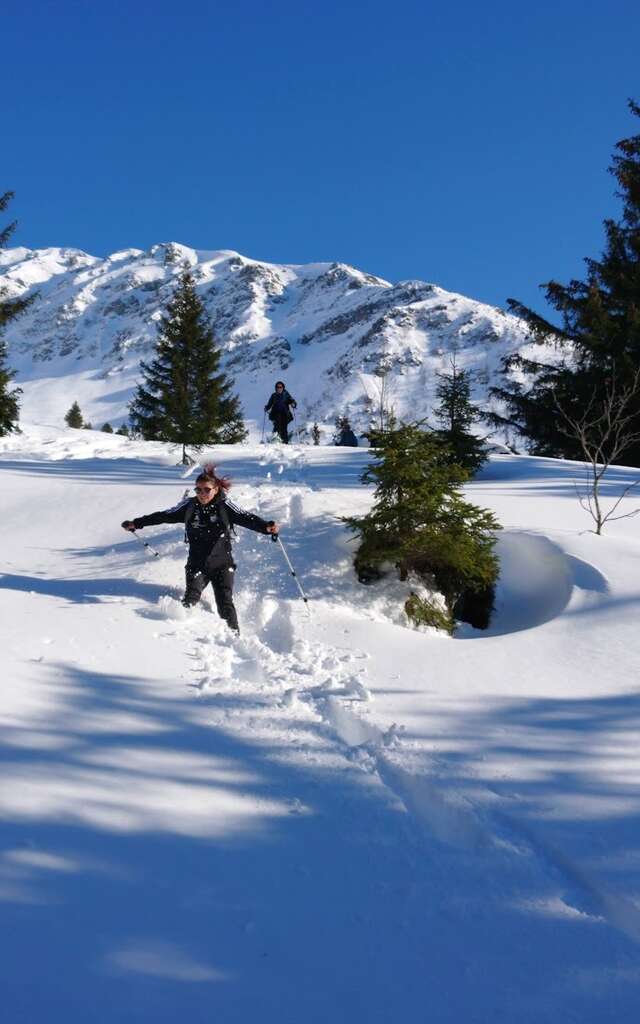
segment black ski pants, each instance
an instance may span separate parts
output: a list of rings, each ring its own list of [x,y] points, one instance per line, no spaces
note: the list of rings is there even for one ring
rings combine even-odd
[[[198,603],[206,587],[211,583],[219,616],[224,619],[232,630],[239,632],[237,613],[233,601],[233,589],[235,573],[235,567],[227,566],[207,571],[201,570],[195,570],[187,566],[185,571],[186,579],[186,589],[183,604],[192,606]]]
[[[279,413],[281,414],[275,413],[273,419],[273,424],[274,430],[285,444],[289,444],[288,423],[288,413]]]

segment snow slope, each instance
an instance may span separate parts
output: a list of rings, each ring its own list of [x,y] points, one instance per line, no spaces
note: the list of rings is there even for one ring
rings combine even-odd
[[[206,1022],[416,1022],[632,1023],[640,1005],[640,646],[637,627],[640,550],[635,519],[622,520],[597,539],[573,495],[574,463],[496,455],[468,490],[472,500],[495,511],[505,528],[500,540],[502,571],[496,616],[487,634],[464,627],[455,639],[402,624],[397,589],[358,586],[350,567],[352,544],[338,517],[368,507],[371,492],[358,481],[369,453],[325,447],[235,446],[211,453],[234,478],[234,500],[282,522],[286,547],[311,600],[308,616],[277,546],[244,530],[237,540],[239,640],[205,607],[186,613],[179,604],[184,550],[179,527],[157,527],[140,535],[160,552],[157,559],[118,527],[123,518],[173,504],[191,483],[167,446],[90,432],[31,427],[21,437],[0,439],[1,572],[0,595],[2,757],[0,879],[4,929],[3,1008],[9,1022]],[[614,469],[606,483],[611,497],[638,471]]]
[[[13,249],[0,252],[0,287],[11,296],[35,296],[30,308],[6,328],[10,365],[17,370],[17,381],[23,389],[22,418],[27,422],[62,426],[69,406],[77,399],[86,420],[98,427],[107,421],[116,427],[127,419],[129,402],[139,378],[140,358],[150,358],[157,335],[157,326],[185,266],[190,269],[224,355],[224,368],[233,378],[247,419],[261,420],[263,407],[276,378],[284,378],[299,404],[299,426],[310,426],[315,419],[331,433],[336,415],[348,412],[358,433],[366,429],[380,403],[380,371],[387,371],[385,402],[400,418],[428,416],[434,403],[436,373],[449,370],[453,351],[459,367],[472,371],[475,401],[489,407],[488,387],[497,381],[503,356],[531,349],[526,325],[512,315],[423,281],[406,281],[393,284],[344,264],[278,265],[257,261],[230,251],[199,251],[177,243],[162,243],[147,250],[128,249],[100,259],[76,249]],[[552,348],[545,349],[546,358],[556,358]]]

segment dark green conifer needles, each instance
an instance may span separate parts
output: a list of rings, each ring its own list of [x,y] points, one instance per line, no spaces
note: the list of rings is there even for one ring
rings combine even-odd
[[[189,271],[185,271],[181,276],[174,296],[161,322],[153,362],[140,364],[143,376],[130,407],[131,428],[145,439],[169,441],[182,445],[182,462],[188,462],[187,446],[198,451],[203,445],[240,442],[246,435],[238,398],[231,394],[231,383],[219,369],[221,354],[214,342],[213,332],[206,320],[204,308],[196,292],[193,277]]]
[[[16,374],[6,366],[7,351],[6,343],[1,337],[4,327],[30,304],[32,297],[26,299],[20,298],[8,299],[4,297],[3,290],[0,290],[0,436],[4,436],[9,433],[18,431],[20,388],[11,388],[10,384]],[[16,227],[16,223],[12,222],[0,231],[0,249],[6,246]],[[13,192],[6,192],[0,196],[0,212],[5,210],[13,197]]]
[[[464,500],[460,488],[470,474],[453,462],[451,452],[435,434],[424,432],[418,424],[405,424],[376,436],[376,461],[369,465],[362,476],[363,483],[375,483],[374,504],[368,515],[344,519],[350,528],[359,535],[360,543],[355,559],[355,568],[361,582],[372,582],[395,570],[403,581],[413,576],[444,595],[446,611],[413,593],[404,608],[412,621],[454,631],[456,606],[471,594],[480,598],[474,624],[486,626],[493,599],[493,589],[498,573],[498,561],[494,551],[495,533],[500,527],[493,514]]]

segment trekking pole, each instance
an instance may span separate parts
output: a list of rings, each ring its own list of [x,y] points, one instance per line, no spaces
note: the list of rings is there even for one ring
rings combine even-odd
[[[306,596],[281,540],[278,534],[273,534],[272,539],[274,543],[278,543],[291,573],[294,578],[305,605],[310,616],[311,614],[307,596]]]
[[[266,421],[266,411],[265,409],[263,416],[262,432],[261,441],[260,443],[263,444],[264,442],[265,427]]]
[[[128,532],[132,533],[141,544],[151,552],[154,557],[160,557],[160,553],[156,550],[147,542],[143,540],[138,536],[137,531],[133,530]]]

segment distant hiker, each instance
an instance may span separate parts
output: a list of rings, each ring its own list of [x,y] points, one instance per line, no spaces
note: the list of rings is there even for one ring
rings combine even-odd
[[[339,433],[335,442],[336,445],[343,446],[358,447],[358,440],[350,426],[349,422],[346,420],[341,424]]]
[[[239,632],[237,615],[233,600],[234,575],[236,567],[232,554],[231,534],[233,526],[238,525],[263,534],[279,534],[278,524],[273,521],[266,521],[254,514],[246,511],[229,501],[226,493],[231,485],[227,478],[216,476],[215,467],[207,465],[196,479],[194,498],[186,498],[175,507],[122,522],[122,528],[131,531],[162,523],[183,523],[185,527],[185,538],[189,544],[188,559],[185,567],[186,587],[182,603],[186,608],[196,605],[208,584],[212,585],[218,613],[235,632]]]
[[[285,444],[289,443],[288,424],[294,419],[290,408],[296,408],[297,404],[295,400],[286,389],[284,382],[277,380],[274,391],[265,407],[265,412],[269,412],[269,417],[273,424],[274,430]]]

